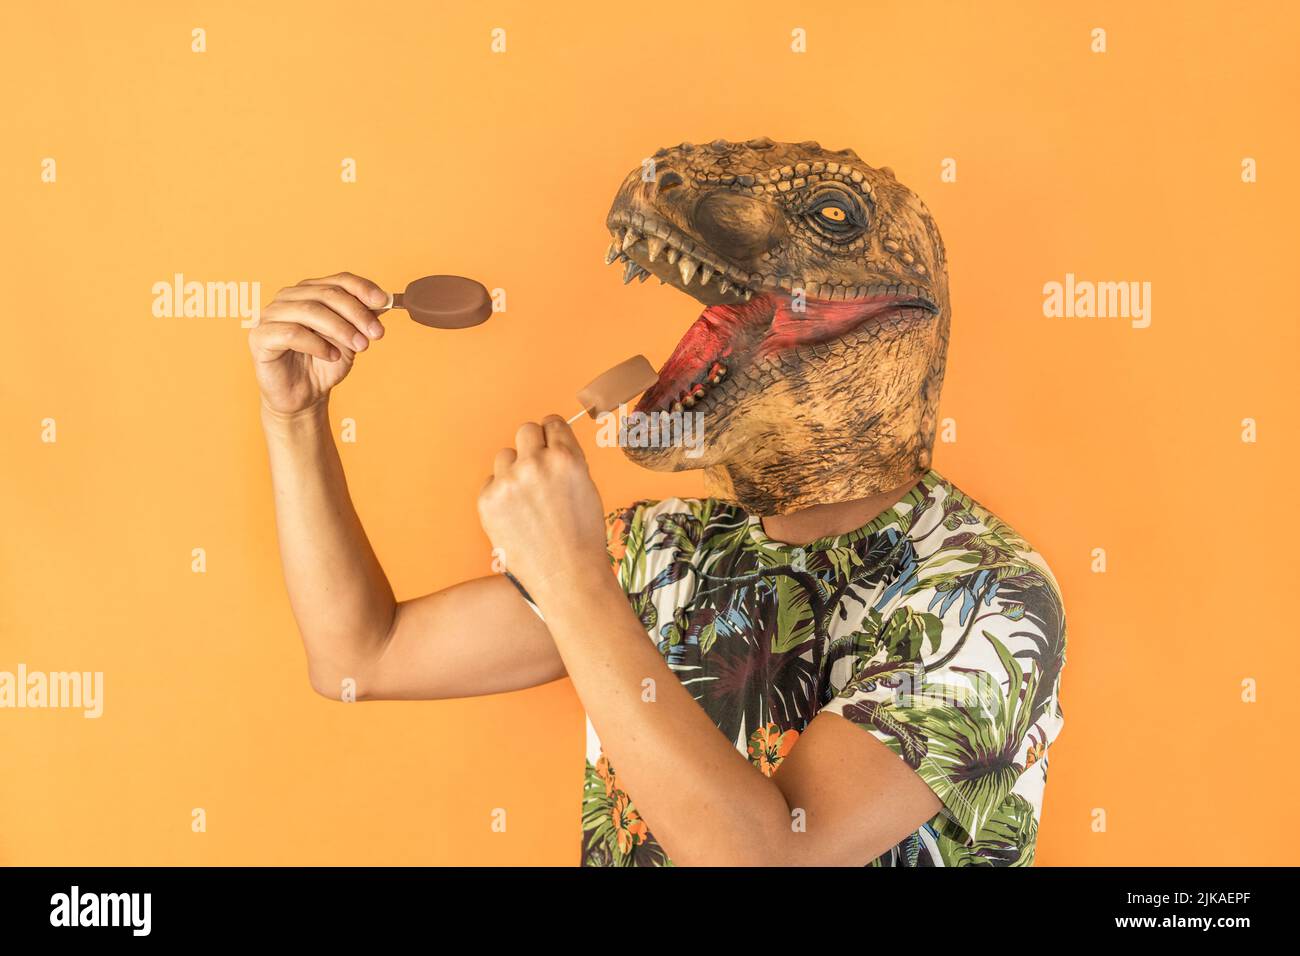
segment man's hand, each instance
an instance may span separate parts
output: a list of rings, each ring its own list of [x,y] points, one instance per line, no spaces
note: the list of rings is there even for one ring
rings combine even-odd
[[[331,390],[348,375],[356,355],[385,332],[377,317],[389,298],[375,282],[346,272],[318,279],[305,279],[297,285],[281,290],[263,311],[258,325],[251,330],[249,342],[264,407],[276,415],[291,416],[311,409],[326,400]]]
[[[497,453],[492,474],[477,500],[481,522],[494,547],[501,550],[507,570],[537,597],[553,585],[578,577],[610,576],[606,557],[603,513],[599,495],[589,473],[585,457],[570,426],[559,416],[551,415],[540,424],[527,422],[516,431],[515,447]]]

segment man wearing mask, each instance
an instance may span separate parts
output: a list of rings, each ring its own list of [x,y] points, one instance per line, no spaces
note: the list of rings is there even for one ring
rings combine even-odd
[[[653,423],[684,414],[701,415],[707,440],[691,453],[657,442],[624,449],[634,460],[656,470],[705,469],[709,498],[636,502],[607,516],[571,429],[557,416],[523,424],[496,458],[478,503],[482,525],[510,571],[398,603],[354,512],[328,424],[328,393],[382,334],[383,289],[350,273],[306,281],[279,294],[251,335],[273,477],[281,552],[291,600],[317,691],[338,699],[344,681],[354,682],[357,699],[438,699],[504,692],[569,676],[587,712],[589,728],[581,858],[585,865],[1021,865],[1033,863],[1049,747],[1063,725],[1057,690],[1065,657],[1065,617],[1056,583],[1042,558],[1021,536],[930,468],[950,320],[944,248],[927,209],[909,189],[849,151],[760,139],[665,148],[626,178],[611,207],[609,262],[623,266],[625,281],[654,275],[705,305],[636,408]]]

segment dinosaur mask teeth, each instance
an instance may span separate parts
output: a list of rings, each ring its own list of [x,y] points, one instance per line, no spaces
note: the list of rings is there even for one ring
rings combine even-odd
[[[623,282],[627,284],[636,279],[643,282],[650,277],[651,273],[630,259],[629,258],[626,263]]]
[[[606,264],[624,263],[624,284],[635,280],[644,281],[653,274],[658,274],[661,283],[669,281],[688,292],[707,290],[720,296],[730,296],[732,301],[749,301],[756,292],[749,285],[750,277],[737,268],[702,256],[685,237],[675,235],[665,225],[650,222],[644,232],[630,226],[615,228],[612,233],[612,239],[604,258]],[[661,271],[656,273],[646,266],[659,263]]]
[[[694,383],[689,387],[683,390],[673,404],[674,410],[680,410],[677,406],[684,408],[692,408],[703,400],[713,387],[719,385],[725,377],[727,372],[726,366],[718,362],[714,362],[703,380]]]
[[[744,366],[744,356],[753,354],[766,334],[775,311],[775,304],[770,296],[760,294],[750,303],[712,306],[704,310],[684,335],[661,369],[659,381],[643,395],[636,409],[642,412],[700,410],[701,404],[710,410],[720,403],[725,405],[733,390],[731,377],[738,366]]]

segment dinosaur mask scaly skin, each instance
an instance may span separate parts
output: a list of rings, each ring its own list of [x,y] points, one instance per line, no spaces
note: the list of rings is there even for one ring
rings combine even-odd
[[[628,457],[649,469],[672,471],[704,467],[709,493],[760,515],[783,514],[810,506],[868,497],[918,479],[930,466],[950,317],[943,243],[925,205],[888,170],[869,167],[851,150],[829,151],[814,142],[786,144],[761,139],[660,149],[648,165],[628,174],[606,218],[614,239],[606,261],[624,264],[624,282],[654,276],[683,290],[707,306],[660,370],[658,383],[644,394],[636,410],[652,415],[688,409],[703,414],[703,456],[688,458],[683,447],[627,447]]]

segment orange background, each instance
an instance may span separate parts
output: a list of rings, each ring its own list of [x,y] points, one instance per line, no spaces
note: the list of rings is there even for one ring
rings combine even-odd
[[[235,319],[153,318],[151,285],[178,272],[198,281],[261,281],[263,300],[301,278],[349,268],[394,289],[427,272],[461,272],[508,291],[508,311],[470,333],[437,333],[398,319],[334,397],[333,419],[355,418],[359,440],[342,448],[355,501],[400,597],[490,572],[473,500],[492,456],[523,419],[569,409],[576,387],[636,350],[662,362],[699,307],[654,282],[625,289],[603,262],[606,207],[622,177],[659,146],[718,138],[816,139],[892,168],[930,204],[948,245],[955,321],[941,415],[957,420],[958,442],[937,447],[937,468],[1024,533],[1050,560],[1066,597],[1071,642],[1038,856],[1041,864],[1295,863],[1277,812],[1294,790],[1296,623],[1286,604],[1298,569],[1289,522],[1296,457],[1294,255],[1297,220],[1296,13],[1283,4],[654,3],[544,9],[541,4],[247,3],[9,4],[0,45],[6,367],[0,382],[0,670],[104,670],[106,712],[0,710],[0,862],[11,864],[567,864],[577,861],[583,712],[567,682],[492,699],[344,706],[314,697],[278,570],[267,472],[245,333]],[[1042,284],[1065,276],[1152,282],[1153,325],[1042,317]],[[702,489],[698,476],[644,473],[593,440],[585,435],[607,506]],[[1090,53],[1091,28],[1108,30],[1109,53]],[[1242,157],[1258,159],[1259,183],[1241,183]],[[1258,444],[1239,440],[1243,417],[1259,421]],[[808,30],[808,53],[790,52],[791,28]],[[491,28],[507,29],[507,53],[489,52]],[[943,157],[958,160],[958,182],[938,181]],[[342,158],[357,159],[359,182],[340,182]],[[57,159],[58,183],[40,182],[42,158]],[[191,833],[191,808],[207,809],[208,832]],[[206,28],[208,52],[191,53],[191,28]],[[193,547],[207,549],[208,573],[191,573]],[[1107,549],[1108,573],[1089,571],[1094,547]],[[57,444],[39,441],[44,417],[57,419]],[[1258,703],[1240,701],[1244,678],[1258,681]],[[508,809],[508,832],[490,830],[495,807]],[[1106,810],[1107,832],[1092,832],[1093,808]]]

